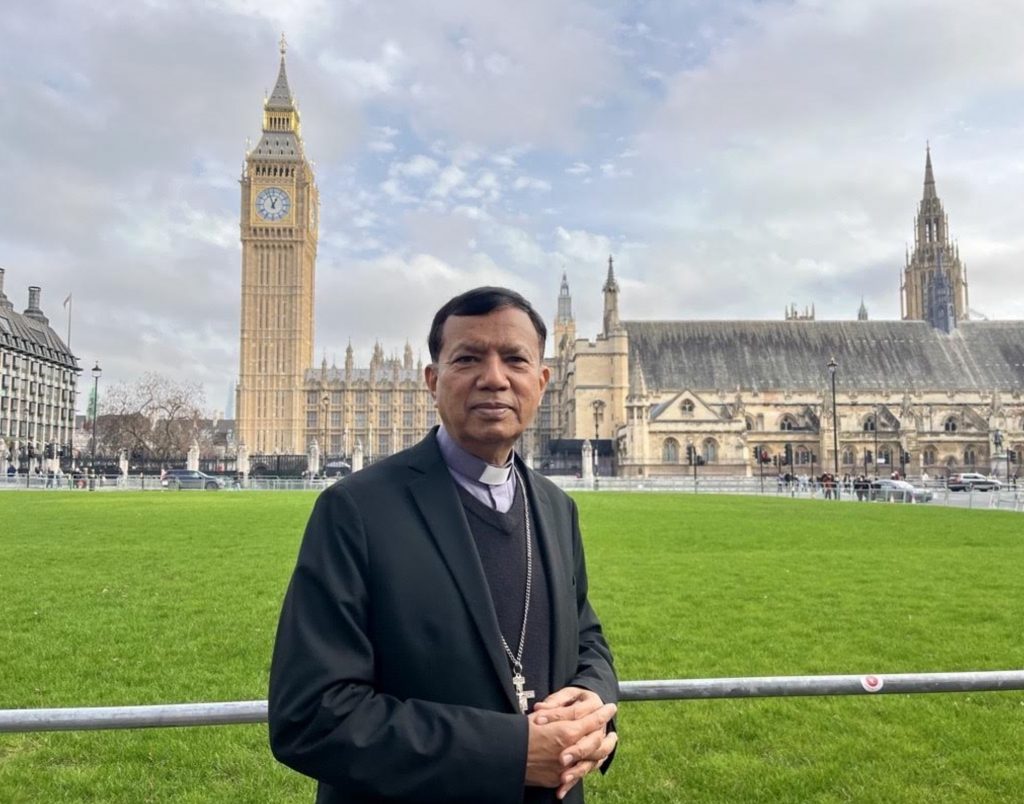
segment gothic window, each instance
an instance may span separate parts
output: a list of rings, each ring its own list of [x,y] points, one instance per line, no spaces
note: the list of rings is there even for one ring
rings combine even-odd
[[[317,413],[315,410],[307,411],[307,428],[315,428],[317,425]]]
[[[955,417],[951,416],[945,420],[944,427],[945,432],[951,433],[955,433],[958,429],[958,425]]]
[[[414,393],[409,391],[405,391],[403,395],[403,403],[407,408],[411,408],[414,404]]]
[[[663,444],[662,459],[664,463],[678,463],[680,451],[679,448],[679,442],[673,438],[667,438]]]
[[[307,405],[316,405],[318,402],[318,395],[316,391],[308,391],[307,394]]]
[[[365,408],[367,400],[367,395],[366,391],[357,391],[355,394],[355,405],[361,408]]]
[[[798,465],[806,465],[811,463],[811,453],[806,447],[797,447],[795,454],[795,460]]]
[[[365,411],[357,411],[355,414],[355,427],[361,429],[366,428],[366,421],[367,417]]]
[[[695,407],[693,401],[689,399],[684,399],[680,406],[681,411],[684,415],[688,416],[692,416],[694,412]]]
[[[964,450],[963,463],[966,466],[974,466],[976,463],[976,453],[974,447],[968,447]]]
[[[331,427],[341,427],[342,423],[342,415],[340,411],[331,411]]]
[[[378,413],[379,419],[379,427],[390,427],[390,411],[385,409],[381,409]]]
[[[717,443],[714,439],[708,438],[703,442],[702,449],[702,456],[706,464],[717,463],[717,457],[718,447]]]
[[[792,431],[797,429],[796,421],[791,416],[787,415],[781,418],[779,428],[783,431]]]
[[[391,403],[391,395],[389,391],[380,391],[378,400],[380,405],[385,406],[389,406]]]
[[[866,432],[874,432],[876,429],[876,421],[874,415],[871,415],[866,418],[864,422],[863,429]]]
[[[331,404],[334,406],[341,406],[343,401],[343,396],[342,392],[338,391],[331,392]]]
[[[409,428],[413,426],[413,410],[405,410],[402,415],[403,417],[403,427]]]
[[[890,447],[881,447],[879,450],[879,463],[892,467],[892,453]]]
[[[383,456],[389,454],[390,450],[390,435],[386,433],[378,434],[378,448],[377,452],[378,456]]]
[[[931,447],[924,448],[922,455],[922,464],[928,466],[934,466],[936,463],[937,454],[935,448]]]
[[[754,431],[754,422],[752,418],[748,416],[745,419],[746,430],[750,431]]]

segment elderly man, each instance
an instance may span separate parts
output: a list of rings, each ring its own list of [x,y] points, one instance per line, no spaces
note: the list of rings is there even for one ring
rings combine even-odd
[[[320,496],[309,521],[281,615],[271,670],[269,701],[270,743],[277,758],[319,781],[317,802],[439,802],[506,803],[583,800],[582,777],[605,764],[617,744],[613,728],[617,683],[609,650],[587,595],[587,578],[575,504],[555,486],[523,465],[512,448],[534,417],[550,374],[543,362],[546,328],[537,313],[521,295],[501,288],[476,288],[449,301],[437,312],[428,338],[432,362],[424,372],[443,424],[419,444],[340,481]]]

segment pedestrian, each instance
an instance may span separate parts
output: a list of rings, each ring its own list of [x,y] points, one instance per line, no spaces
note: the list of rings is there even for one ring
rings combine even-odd
[[[436,313],[428,340],[431,362],[424,375],[442,421],[419,444],[341,479],[318,496],[282,608],[270,674],[269,739],[277,759],[318,780],[317,802],[383,803],[388,802],[583,802],[582,777],[605,764],[618,740],[613,728],[617,683],[610,652],[588,598],[588,586],[575,503],[548,480],[527,467],[513,447],[535,416],[550,373],[543,360],[546,327],[531,305],[517,293],[499,288],[478,288],[451,299]]]

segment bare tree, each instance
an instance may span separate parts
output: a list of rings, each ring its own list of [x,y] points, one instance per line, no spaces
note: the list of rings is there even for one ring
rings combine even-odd
[[[202,386],[196,382],[178,382],[157,373],[146,373],[133,383],[124,383],[113,386],[100,400],[100,421],[97,428],[103,447],[108,450],[125,450],[134,457],[164,460],[182,457],[199,435],[202,409],[205,402]]]

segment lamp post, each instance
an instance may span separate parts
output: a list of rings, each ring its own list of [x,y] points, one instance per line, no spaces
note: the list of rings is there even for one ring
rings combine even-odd
[[[595,435],[594,444],[594,450],[593,461],[595,478],[598,474],[599,461],[598,454],[599,426],[603,418],[603,412],[605,405],[604,400],[593,400],[592,405],[594,416]]]
[[[90,468],[95,472],[95,460],[97,440],[96,434],[98,405],[98,383],[102,370],[97,360],[91,372],[94,379],[93,410]]]
[[[993,443],[996,452],[995,461],[991,464],[993,465],[994,477],[998,478],[998,463],[999,457],[1003,443],[1003,436],[1000,430],[996,429],[993,434]],[[1009,459],[1007,455],[1007,479],[1009,479]]]
[[[328,393],[325,392],[321,399],[321,414],[323,422],[323,442],[321,462],[322,463],[321,472],[321,477],[326,477],[327,470],[328,448],[328,419],[330,398]]]
[[[877,481],[878,477],[878,412],[879,408],[876,404],[874,408],[873,424],[872,428],[874,437],[874,451],[873,455],[874,463],[874,476]]]
[[[837,363],[833,355],[827,365],[831,381],[832,403],[833,427],[834,467],[834,471],[833,482],[836,494],[836,499],[839,499],[839,456],[838,441],[839,421],[837,415],[836,388],[836,377]]]

